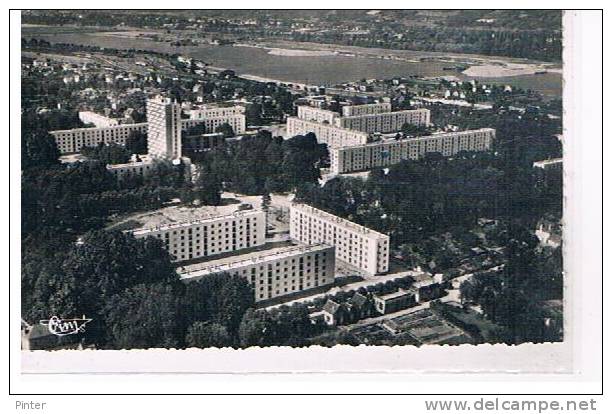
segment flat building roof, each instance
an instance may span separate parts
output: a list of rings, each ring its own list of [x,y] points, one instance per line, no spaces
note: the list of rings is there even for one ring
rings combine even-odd
[[[259,215],[259,214],[263,214],[263,210],[243,210],[241,211],[236,211],[230,214],[220,215],[213,215],[195,220],[159,225],[159,226],[143,228],[130,231],[135,235],[141,235],[156,231],[162,231],[181,228],[199,224],[204,224],[221,220],[226,219]]]
[[[328,220],[341,224],[348,228],[361,233],[376,236],[383,238],[387,238],[390,236],[387,235],[345,219],[327,212],[303,203],[293,203],[291,207],[307,212]]]
[[[316,244],[286,247],[254,252],[241,255],[226,257],[191,266],[185,271],[178,271],[182,279],[188,279],[231,270],[248,266],[261,264],[279,260],[306,253],[313,253],[334,248],[332,246],[321,243]]]

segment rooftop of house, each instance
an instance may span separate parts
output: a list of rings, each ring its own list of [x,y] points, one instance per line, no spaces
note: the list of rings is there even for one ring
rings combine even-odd
[[[341,305],[334,301],[330,299],[328,299],[324,306],[322,310],[325,312],[333,315],[341,311],[342,307]]]
[[[350,300],[349,303],[353,306],[357,307],[361,307],[365,305],[368,301],[368,298],[364,295],[358,292],[356,292]]]
[[[375,297],[379,299],[384,301],[396,299],[402,297],[413,294],[414,293],[410,290],[405,290],[400,288],[398,291],[387,294],[375,294]]]

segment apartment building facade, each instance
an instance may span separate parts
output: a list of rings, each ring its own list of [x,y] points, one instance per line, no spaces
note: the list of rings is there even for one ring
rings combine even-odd
[[[389,267],[389,236],[365,227],[305,204],[294,203],[290,209],[290,238],[306,244],[323,243],[336,247],[336,258],[371,275],[387,272]]]
[[[106,145],[111,144],[125,145],[130,135],[135,131],[145,134],[148,132],[148,122],[143,123],[124,124],[108,127],[78,128],[69,130],[58,130],[49,132],[53,136],[61,154],[71,154],[80,152],[83,147],[96,146],[101,143]],[[181,122],[182,131],[186,131],[189,128],[202,124],[202,120],[183,119]]]
[[[335,119],[341,115],[336,112],[322,109],[305,105],[301,105],[297,107],[297,115],[299,119],[303,119],[309,121],[311,121],[333,125]]]
[[[342,117],[358,116],[385,113],[391,112],[392,107],[390,103],[383,102],[385,103],[366,104],[360,105],[349,105],[342,107]]]
[[[182,134],[181,108],[180,104],[166,97],[161,96],[157,96],[146,100],[146,110],[148,126],[147,132],[148,140],[148,153],[153,157],[173,159],[180,159],[182,154],[181,132]]]
[[[197,121],[197,124],[202,124],[204,127],[204,133],[214,133],[219,126],[226,123],[231,126],[235,134],[239,135],[245,133],[246,129],[246,123],[245,108],[242,106],[219,107],[215,106],[210,107],[206,106],[202,106],[202,107],[191,109],[187,111],[190,121]]]
[[[83,123],[88,124],[92,124],[96,127],[106,127],[119,125],[119,120],[117,119],[108,117],[94,112],[88,111],[80,111],[78,114],[79,118]]]
[[[148,127],[148,123],[137,123],[133,124],[124,124],[106,127],[86,128],[79,128],[68,130],[61,130],[51,131],[50,133],[54,138],[60,154],[71,154],[80,152],[83,147],[97,146],[101,143],[108,145],[112,143],[120,145],[125,145],[130,135],[135,131],[142,133],[147,133]]]
[[[174,257],[174,261],[183,261],[197,258],[206,257],[262,245],[265,243],[266,221],[265,212],[260,210],[250,210],[248,211],[238,211],[229,215],[217,216],[186,222],[175,223],[153,227],[138,229],[129,231],[137,238],[152,237],[160,239],[169,253]]]
[[[154,170],[154,160],[145,155],[141,155],[138,159],[134,159],[127,163],[119,164],[110,164],[105,167],[112,174],[120,180],[132,176],[145,176]]]
[[[191,119],[198,119],[200,120],[208,118],[215,118],[226,117],[245,114],[245,107],[237,105],[231,106],[203,105],[190,109],[186,110],[185,112],[189,117]]]
[[[404,124],[408,124],[420,126],[426,126],[430,124],[430,110],[423,108],[419,109],[363,115],[340,117],[335,119],[334,122],[336,127],[369,133],[387,133],[400,131]]]
[[[333,174],[340,174],[366,170],[377,167],[386,167],[408,159],[414,160],[422,158],[426,154],[432,152],[440,153],[446,157],[454,155],[461,151],[487,151],[491,150],[495,136],[495,130],[490,128],[438,134],[408,139],[384,141],[364,145],[350,146],[330,149],[330,159],[331,165],[330,169]]]
[[[287,136],[292,137],[298,135],[304,135],[310,132],[315,134],[319,143],[325,143],[331,148],[356,145],[362,145],[367,143],[369,139],[369,134],[364,132],[357,131],[336,127],[332,125],[302,119],[295,117],[287,117]]]
[[[245,278],[253,288],[256,302],[267,300],[323,286],[334,284],[335,258],[335,249],[331,246],[323,244],[315,244],[304,246],[297,246],[270,252],[264,252],[252,257],[237,256],[231,260],[226,260],[220,263],[203,263],[203,267],[180,273],[181,279],[186,282],[197,280],[212,274],[225,272]]]
[[[212,117],[201,119],[196,121],[200,124],[204,126],[204,133],[212,133],[216,132],[217,128],[223,124],[227,124],[232,127],[232,129],[236,135],[240,135],[245,133],[246,129],[246,119],[244,115],[233,115],[229,116],[217,117]]]

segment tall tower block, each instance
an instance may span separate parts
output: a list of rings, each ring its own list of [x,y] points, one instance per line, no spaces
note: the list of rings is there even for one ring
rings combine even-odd
[[[182,157],[181,146],[181,109],[180,104],[174,102],[169,98],[161,96],[157,96],[147,100],[146,106],[146,110],[148,125],[148,151],[151,156],[161,158],[174,159],[178,159]]]

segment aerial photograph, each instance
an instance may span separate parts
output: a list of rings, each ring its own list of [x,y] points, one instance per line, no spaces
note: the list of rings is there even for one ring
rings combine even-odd
[[[22,10],[21,20],[21,351],[76,351],[227,348],[233,352],[253,347],[329,348],[348,344],[363,349],[399,345],[410,351],[433,345],[482,349],[487,344],[559,343],[566,339],[563,244],[563,10],[218,10]]]

